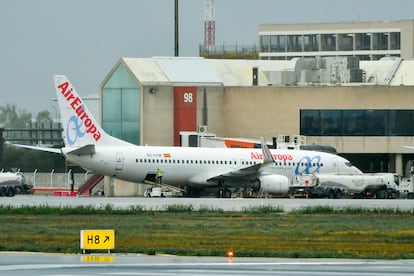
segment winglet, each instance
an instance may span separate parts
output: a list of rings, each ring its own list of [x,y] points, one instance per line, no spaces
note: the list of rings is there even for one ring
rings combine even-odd
[[[261,143],[263,158],[263,162],[266,163],[274,163],[274,159],[271,152],[270,151],[267,145],[264,137],[261,137]]]

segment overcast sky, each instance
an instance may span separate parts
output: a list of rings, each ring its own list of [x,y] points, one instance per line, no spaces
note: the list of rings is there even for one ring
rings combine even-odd
[[[113,67],[120,57],[132,57],[143,58],[157,56],[174,56],[174,0],[0,0],[0,106],[7,104],[16,104],[21,111],[31,112],[35,116],[40,110],[48,110],[54,115],[54,99],[53,74],[66,74],[82,96],[97,95],[100,83]],[[414,19],[414,0],[234,0],[215,0],[216,44],[220,45],[241,44],[249,45],[258,44],[258,28],[260,24],[312,23],[390,21],[406,19]],[[180,56],[198,56],[198,47],[203,41],[203,0],[179,0],[179,17],[180,21],[179,40]]]

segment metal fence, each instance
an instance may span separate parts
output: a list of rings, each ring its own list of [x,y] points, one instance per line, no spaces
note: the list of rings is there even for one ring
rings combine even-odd
[[[255,45],[239,45],[235,44],[237,45],[211,45],[207,46],[203,45],[199,45],[199,52],[217,53],[221,53],[233,52],[237,53],[250,52],[258,52],[258,47]]]
[[[50,173],[38,173],[37,171],[31,172],[22,172],[25,177],[26,183],[31,185],[35,188],[70,188],[71,180],[71,172],[65,173],[55,173],[53,169]],[[92,174],[88,173],[74,173],[74,188],[76,189],[84,183]]]

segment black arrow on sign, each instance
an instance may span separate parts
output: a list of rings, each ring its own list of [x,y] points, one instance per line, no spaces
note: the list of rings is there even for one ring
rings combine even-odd
[[[108,241],[109,243],[110,237],[109,236],[105,236],[105,238],[104,243]]]

